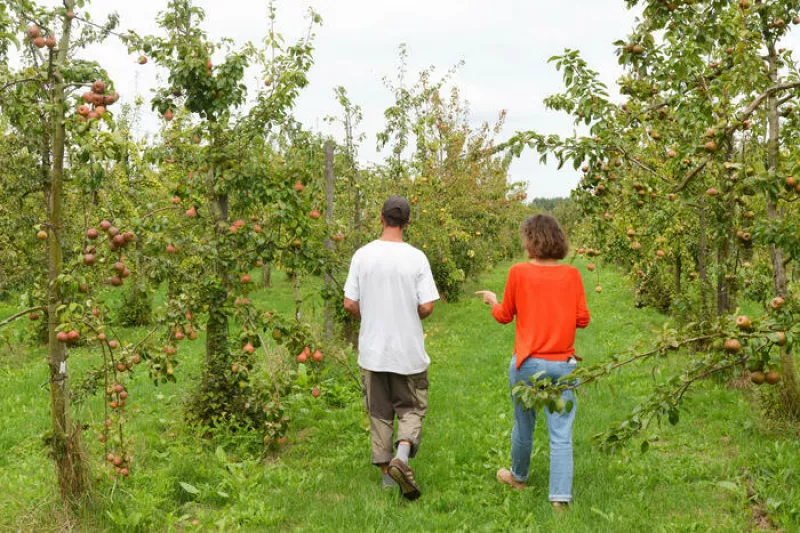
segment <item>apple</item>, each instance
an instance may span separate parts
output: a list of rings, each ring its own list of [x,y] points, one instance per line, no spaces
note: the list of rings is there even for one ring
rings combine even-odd
[[[197,215],[197,211],[195,207],[196,206],[192,206],[184,213],[189,217],[196,217]]]
[[[171,243],[169,243],[166,248],[166,252],[170,254],[174,254],[177,252],[177,248]]]
[[[760,371],[754,371],[756,372],[752,372],[750,378],[752,383],[759,385],[763,384],[766,380],[766,377],[764,373]]]
[[[292,188],[298,193],[303,191],[305,187],[301,181],[299,179]]]
[[[68,341],[72,342],[76,342],[80,337],[80,333],[76,330],[72,330],[67,333]]]
[[[113,225],[107,220],[102,220],[99,225],[100,229],[103,231],[108,231],[108,229]]]
[[[312,396],[315,397],[315,398],[320,396],[320,394],[321,394],[319,389],[315,387],[312,391]]]
[[[30,39],[34,39],[41,36],[41,32],[40,28],[35,24],[33,24],[28,27],[28,36]]]
[[[252,354],[256,351],[255,350],[254,346],[249,342],[243,347],[243,351],[248,354]]]
[[[68,333],[65,331],[59,331],[56,336],[57,340],[60,342],[65,343],[69,341]]]
[[[146,56],[140,56],[138,60],[139,65],[143,65],[147,64],[148,60]]]
[[[316,209],[312,209],[310,213],[309,212],[309,217],[313,219],[318,219],[321,217],[321,213]]]
[[[119,345],[118,341],[114,340],[111,340],[107,342],[110,349],[116,349],[120,346]]]
[[[733,354],[739,352],[742,348],[740,341],[736,339],[727,339],[724,344],[724,348],[727,353]]]
[[[587,265],[587,270],[592,271],[596,270],[595,269],[595,265],[592,263],[591,263]]]
[[[170,121],[174,118],[174,114],[172,110],[170,109],[169,109],[164,113],[163,117],[165,120],[169,122]]]
[[[45,240],[48,238],[48,234],[46,231],[42,230],[40,230],[36,235],[37,239],[41,240]]]
[[[743,330],[747,330],[752,327],[752,323],[750,319],[744,315],[739,315],[735,320],[736,325],[739,329]]]
[[[785,302],[784,298],[780,297],[776,297],[771,300],[771,302],[770,300],[769,307],[774,310],[778,310],[782,308],[784,306]]]
[[[315,362],[319,362],[323,360],[323,355],[319,349],[318,349],[316,350],[315,350],[312,356],[312,358]]]
[[[96,260],[96,256],[93,254],[85,254],[83,259],[84,265],[89,266],[91,266],[95,264]]]

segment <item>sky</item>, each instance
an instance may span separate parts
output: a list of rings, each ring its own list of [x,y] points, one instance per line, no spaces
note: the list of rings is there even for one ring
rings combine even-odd
[[[383,112],[393,101],[382,80],[386,76],[394,80],[398,64],[398,48],[403,42],[408,46],[410,79],[421,69],[433,66],[440,75],[461,61],[465,62],[452,79],[469,103],[472,123],[494,122],[502,109],[508,112],[501,140],[522,129],[570,136],[573,130],[572,122],[566,115],[544,109],[543,98],[561,89],[561,76],[547,60],[567,48],[578,49],[615,95],[614,81],[620,73],[612,42],[629,34],[636,14],[625,9],[623,0],[571,0],[562,2],[537,0],[277,0],[277,31],[293,42],[305,32],[304,14],[311,6],[323,17],[323,25],[316,30],[315,63],[310,73],[310,83],[298,99],[295,116],[308,127],[342,138],[341,126],[326,123],[323,118],[340,112],[333,90],[335,86],[345,86],[353,103],[361,106],[363,114],[361,130],[366,136],[359,151],[362,166],[381,161],[384,156],[376,151],[376,133],[384,128]],[[205,29],[213,40],[228,36],[239,43],[260,41],[268,31],[267,0],[195,0],[195,4],[206,9]],[[159,81],[159,68],[151,62],[141,67],[118,40],[112,37],[105,42],[86,51],[83,57],[97,60],[109,71],[123,102],[132,102],[137,94],[148,100]],[[511,165],[510,180],[526,182],[529,197],[568,196],[580,178],[572,168],[557,170],[553,164],[540,166],[537,154],[529,151]],[[91,20],[99,21],[114,10],[121,16],[120,31],[131,29],[142,35],[159,32],[156,21],[167,0],[96,0],[90,7]],[[155,134],[159,128],[159,118],[146,107],[139,132]],[[55,0],[42,0],[42,4],[61,4]]]

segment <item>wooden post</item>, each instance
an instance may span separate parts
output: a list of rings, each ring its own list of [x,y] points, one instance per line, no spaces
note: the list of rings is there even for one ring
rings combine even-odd
[[[334,224],[334,194],[335,180],[333,167],[334,161],[334,145],[332,141],[327,141],[324,146],[325,162],[324,173],[326,185],[326,209],[325,218],[328,229],[332,229]],[[324,332],[326,340],[330,341],[333,337],[334,331],[334,320],[333,307],[334,301],[329,298],[325,301],[324,320]],[[326,269],[324,277],[326,291],[329,295],[333,288],[333,281],[330,270]],[[332,252],[334,248],[333,240],[328,236],[325,241],[325,248]]]

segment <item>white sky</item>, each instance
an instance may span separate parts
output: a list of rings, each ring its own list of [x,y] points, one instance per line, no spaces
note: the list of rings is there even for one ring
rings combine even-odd
[[[332,90],[339,85],[346,87],[353,103],[361,105],[364,116],[361,129],[367,135],[360,152],[363,164],[383,159],[376,151],[375,134],[384,127],[383,110],[392,103],[391,95],[382,82],[383,76],[394,78],[398,62],[397,47],[402,43],[408,44],[410,79],[421,69],[433,65],[440,74],[463,59],[465,63],[454,78],[469,103],[475,124],[496,119],[500,110],[507,109],[508,115],[502,138],[518,130],[533,129],[545,133],[571,134],[572,125],[565,115],[544,110],[543,98],[561,89],[560,75],[546,60],[568,48],[577,49],[610,87],[612,96],[618,93],[612,83],[620,72],[611,42],[627,35],[632,26],[635,14],[627,11],[622,0],[490,0],[278,0],[278,29],[291,43],[305,31],[303,16],[310,5],[323,16],[323,26],[317,30],[315,64],[310,74],[310,83],[298,101],[296,117],[311,128],[341,136],[340,127],[323,122],[324,117],[340,112]],[[240,42],[261,40],[268,30],[267,0],[194,0],[207,11],[205,29],[213,40],[226,36]],[[140,67],[114,37],[87,52],[87,56],[100,62],[109,72],[123,101],[132,101],[137,93],[149,100],[151,88],[156,85],[158,69],[152,62]],[[530,152],[512,165],[511,180],[528,182],[529,197],[567,196],[580,177],[570,168],[557,171],[554,165],[539,166],[538,155]],[[95,0],[91,8],[92,20],[98,21],[114,10],[121,16],[120,30],[132,29],[141,34],[158,32],[157,15],[166,5],[166,0]],[[160,126],[148,107],[141,128],[154,134]],[[43,0],[43,4],[61,4],[55,0]]]

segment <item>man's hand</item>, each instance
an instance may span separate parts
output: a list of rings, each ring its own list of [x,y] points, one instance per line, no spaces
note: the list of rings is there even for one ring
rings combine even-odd
[[[361,319],[360,307],[359,302],[350,299],[346,297],[344,299],[344,307],[347,312],[351,315],[357,319]]]
[[[478,291],[474,294],[483,297],[484,303],[491,305],[497,305],[498,303],[497,297],[495,293],[491,291],[483,290],[485,291]]]
[[[429,302],[418,306],[418,312],[419,318],[423,320],[432,314],[434,306],[434,302]]]

